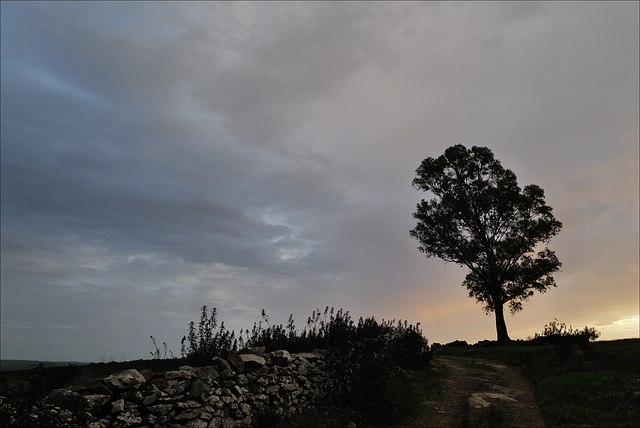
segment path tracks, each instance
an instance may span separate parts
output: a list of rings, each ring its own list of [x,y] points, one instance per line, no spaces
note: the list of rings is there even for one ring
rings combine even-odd
[[[446,428],[546,428],[531,387],[525,379],[514,369],[499,363],[485,360],[448,357],[436,357],[433,364],[442,381],[438,395],[430,394],[423,405],[426,410],[421,417],[407,422],[401,426],[405,428],[431,427]]]

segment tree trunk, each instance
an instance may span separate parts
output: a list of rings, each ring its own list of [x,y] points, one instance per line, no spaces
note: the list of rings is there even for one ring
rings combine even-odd
[[[497,341],[500,343],[508,343],[512,340],[509,338],[505,321],[503,310],[503,304],[495,305],[494,304],[496,321],[497,337]]]

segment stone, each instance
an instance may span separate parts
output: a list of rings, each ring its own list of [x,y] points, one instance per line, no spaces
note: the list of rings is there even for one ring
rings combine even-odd
[[[205,381],[209,382],[213,380],[218,377],[218,371],[216,367],[210,366],[202,367],[194,368],[192,372],[193,377],[197,377]]]
[[[111,420],[108,418],[103,418],[96,421],[92,422],[87,425],[88,428],[106,428],[110,426],[111,426]]]
[[[124,399],[121,399],[111,402],[111,408],[110,413],[119,413],[124,411],[125,402]]]
[[[199,408],[195,408],[197,409],[192,409],[186,410],[175,416],[174,419],[183,421],[184,420],[189,420],[198,418],[203,412],[203,409]]]
[[[110,386],[116,390],[139,389],[146,381],[144,376],[139,372],[135,369],[130,369],[114,374],[106,378],[105,381],[109,387]]]
[[[134,425],[142,423],[142,418],[137,415],[128,413],[122,413],[122,414],[117,415],[116,420],[121,422],[125,424],[125,426],[134,426]]]
[[[222,420],[222,424],[221,427],[224,428],[235,428],[235,420],[232,418],[225,418]]]
[[[214,417],[210,422],[208,426],[208,428],[220,428],[222,425],[222,418],[218,417]]]
[[[170,371],[165,373],[165,380],[169,381],[172,380],[189,380],[193,377],[192,376],[191,372],[186,370],[179,370],[175,371]]]
[[[87,387],[72,385],[71,385],[64,388],[74,392],[75,392],[81,395],[85,395],[88,391],[88,389]]]
[[[192,420],[186,423],[185,428],[206,428],[209,426],[208,422],[207,422],[203,420]]]
[[[141,403],[144,406],[148,406],[152,404],[156,401],[157,397],[157,395],[153,393],[152,394],[144,397]]]
[[[280,389],[280,386],[278,385],[274,385],[266,388],[266,391],[268,395],[273,395],[277,394]]]
[[[245,393],[244,392],[238,385],[234,385],[229,388],[229,389],[233,395],[237,396],[241,396]]]
[[[151,414],[158,415],[164,415],[168,413],[172,410],[174,406],[171,404],[156,404],[158,405],[149,406],[146,408]]]
[[[190,391],[191,395],[195,397],[199,397],[204,393],[206,385],[205,384],[201,379],[197,379],[192,382],[192,383]]]
[[[64,409],[84,409],[89,408],[89,403],[87,399],[79,394],[68,389],[57,389],[52,391],[46,399],[45,402]]]
[[[273,364],[278,366],[285,367],[289,365],[293,360],[289,352],[285,350],[278,350],[270,353],[269,355],[271,358]]]
[[[93,394],[108,395],[111,400],[112,395],[113,395],[111,390],[105,385],[102,383],[98,381],[94,381],[89,384],[88,390]]]
[[[295,354],[299,357],[301,357],[306,360],[312,362],[316,361],[322,358],[323,357],[319,354],[315,353],[297,353],[299,354]]]
[[[92,411],[101,409],[105,404],[109,402],[111,397],[109,395],[95,394],[90,394],[82,396],[87,400],[88,406],[88,410]]]
[[[152,371],[150,370],[146,369],[141,371],[140,372],[145,379],[146,383],[147,382],[152,379],[153,375],[154,375]]]
[[[237,373],[241,373],[244,372],[245,368],[245,364],[242,358],[234,351],[230,350],[227,354],[227,359],[231,366],[234,368]]]
[[[469,403],[472,408],[485,408],[490,406],[491,404],[488,399],[516,402],[515,399],[505,394],[486,392],[482,393],[473,393],[469,399]]]
[[[260,368],[266,364],[266,360],[264,357],[254,354],[240,354],[239,357],[243,362],[246,368]]]
[[[218,368],[222,371],[227,370],[231,370],[231,367],[228,361],[220,357],[214,357],[212,360],[213,367],[214,366]]]
[[[239,351],[238,352],[239,355],[248,354],[253,354],[261,356],[265,356],[265,347],[263,346],[258,346],[260,347],[249,348],[245,348]]]
[[[237,374],[235,371],[228,369],[230,370],[223,370],[220,374],[220,378],[223,380],[237,379]]]

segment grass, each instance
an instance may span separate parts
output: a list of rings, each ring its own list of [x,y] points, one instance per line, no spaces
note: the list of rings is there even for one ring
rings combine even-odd
[[[531,382],[543,416],[550,427],[568,428],[577,427],[640,427],[640,339],[635,339],[592,343],[587,346],[548,345],[534,346],[519,344],[481,348],[474,347],[440,350],[441,354],[490,359],[517,367]]]

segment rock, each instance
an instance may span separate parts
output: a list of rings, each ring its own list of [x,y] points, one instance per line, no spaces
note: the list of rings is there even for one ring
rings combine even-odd
[[[111,400],[112,395],[113,395],[111,390],[105,385],[102,383],[98,381],[92,381],[94,382],[90,383],[88,389],[90,393],[95,394],[104,395],[108,395]]]
[[[242,358],[234,351],[228,351],[227,355],[227,359],[231,365],[235,370],[238,374],[244,372],[245,368],[245,364]]]
[[[248,354],[253,354],[261,356],[265,356],[265,349],[264,345],[259,347],[249,348],[245,348],[239,351],[238,352],[239,355]]]
[[[46,399],[45,402],[64,409],[86,409],[90,407],[88,400],[77,393],[67,389],[57,389],[52,391]]]
[[[199,408],[195,408],[197,409],[192,409],[186,410],[179,414],[174,417],[174,419],[182,421],[187,420],[195,419],[199,417],[203,412],[203,409]]]
[[[150,370],[146,369],[141,371],[140,372],[145,379],[146,383],[147,382],[152,379],[153,375],[153,372]]]
[[[165,380],[169,381],[172,380],[189,380],[193,377],[190,371],[184,370],[180,369],[182,370],[173,371],[169,371],[165,373]]]
[[[230,369],[229,370],[225,370],[220,373],[220,378],[223,380],[236,379],[238,376],[236,372]]]
[[[91,394],[82,396],[87,400],[88,406],[88,410],[92,411],[95,410],[100,410],[105,404],[109,402],[111,397],[109,395],[95,394]]]
[[[191,395],[195,397],[199,397],[204,393],[206,386],[206,385],[201,379],[197,379],[192,382],[190,391]]]
[[[312,362],[314,362],[320,359],[322,359],[322,357],[320,354],[314,353],[309,353],[303,352],[305,353],[301,353],[295,354],[299,357],[301,357],[305,360]]]
[[[122,414],[117,415],[116,420],[123,423],[127,427],[136,425],[142,423],[142,418],[134,414],[126,413],[122,413]]]
[[[152,404],[156,401],[157,397],[157,395],[152,393],[153,394],[144,397],[141,403],[144,406],[148,406]]]
[[[158,415],[164,415],[168,413],[172,410],[174,406],[170,404],[156,404],[158,405],[148,406],[147,408],[147,412],[148,410],[151,414]]]
[[[209,423],[203,420],[190,420],[185,426],[185,428],[208,428],[209,424]]]
[[[119,413],[124,411],[124,408],[125,404],[124,399],[118,399],[120,400],[112,401],[111,406],[110,413]]]
[[[230,366],[229,362],[222,358],[218,357],[214,357],[212,360],[212,365],[218,368],[222,371],[227,370],[231,370],[231,366]]]
[[[271,352],[270,355],[273,364],[278,366],[285,367],[289,365],[293,360],[289,352],[285,350],[279,350]]]
[[[508,395],[499,393],[483,392],[485,393],[473,393],[469,399],[469,403],[472,408],[483,408],[488,407],[492,404],[487,400],[489,399],[516,402],[516,400]]]
[[[141,373],[134,369],[130,369],[117,373],[106,378],[105,380],[106,384],[116,390],[137,389],[146,382],[145,377]]]
[[[110,426],[111,426],[111,420],[108,418],[103,418],[96,421],[92,422],[87,425],[88,428],[106,428]]]
[[[244,392],[241,387],[237,386],[239,385],[234,385],[229,388],[232,394],[236,396],[241,396],[245,393]]]
[[[225,418],[222,420],[222,424],[221,427],[224,428],[235,428],[235,420],[232,418]]]
[[[239,357],[243,361],[246,368],[260,368],[266,364],[266,360],[264,357],[254,354],[240,354]]]
[[[88,389],[87,387],[72,385],[71,385],[64,388],[74,392],[75,392],[81,395],[85,395],[88,391]]]

